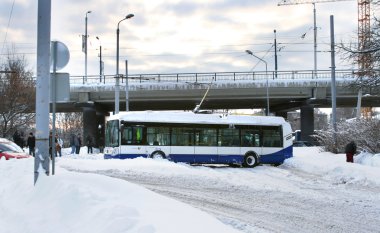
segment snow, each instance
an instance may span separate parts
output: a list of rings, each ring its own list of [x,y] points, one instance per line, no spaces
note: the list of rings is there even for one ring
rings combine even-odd
[[[80,155],[68,155],[69,148],[63,151],[64,157],[56,159],[56,175],[48,177],[42,174],[34,187],[33,182],[33,174],[34,158],[27,159],[0,161],[0,233],[11,233],[38,232],[43,233],[58,232],[104,233],[135,232],[141,233],[200,232],[239,232],[232,227],[221,222],[213,216],[191,206],[158,194],[142,187],[126,181],[98,174],[78,172],[76,170],[97,172],[111,170],[117,170],[125,172],[142,171],[152,174],[168,177],[180,174],[187,177],[203,176],[205,183],[213,178],[226,179],[232,183],[250,182],[243,176],[252,176],[252,172],[264,174],[257,184],[261,189],[269,188],[268,183],[276,182],[276,189],[290,189],[278,178],[290,171],[296,171],[306,172],[320,176],[333,182],[378,188],[380,184],[380,154],[373,155],[368,153],[362,153],[355,157],[355,163],[345,163],[345,154],[334,154],[327,152],[321,152],[318,147],[294,148],[294,157],[287,160],[278,168],[267,166],[258,167],[251,169],[232,168],[228,169],[214,169],[202,166],[191,166],[187,164],[170,162],[165,160],[140,159],[126,160],[103,160],[102,154],[86,154],[86,148],[82,148]],[[293,192],[302,192],[302,188],[298,191],[293,189]]]
[[[234,125],[243,124],[282,125],[287,124],[283,117],[268,116],[258,116],[236,115],[210,114],[197,114],[192,112],[176,111],[152,111],[141,111],[125,112],[110,116],[108,120],[120,119],[121,120],[126,119],[127,121],[138,122],[149,122],[180,123],[190,123],[213,124],[230,124]]]

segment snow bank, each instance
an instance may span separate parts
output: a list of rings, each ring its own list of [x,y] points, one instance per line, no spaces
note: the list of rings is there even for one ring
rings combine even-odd
[[[0,161],[0,193],[1,197],[0,204],[0,232],[13,233],[30,232],[49,233],[53,232],[58,233],[76,232],[87,233],[99,233],[136,232],[140,233],[197,232],[237,232],[231,228],[223,224],[213,217],[205,213],[180,202],[162,196],[129,182],[100,175],[70,172],[56,167],[56,171],[59,175],[47,177],[42,174],[35,187],[33,184],[33,172],[34,158],[28,159],[4,161]]]
[[[345,154],[335,154],[328,152],[324,152],[318,147],[301,147],[297,148],[294,148],[294,157],[286,160],[283,167],[294,168],[330,179],[337,184],[343,183],[344,184],[350,184],[354,183],[366,186],[376,185],[380,185],[380,175],[379,171],[380,163],[380,158],[379,154],[374,155],[367,153],[362,153],[354,157],[354,163],[347,163]]]

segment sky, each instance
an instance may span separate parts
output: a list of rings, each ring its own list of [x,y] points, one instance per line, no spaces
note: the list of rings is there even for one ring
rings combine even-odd
[[[280,189],[285,193],[290,193],[292,198],[308,196],[310,198],[317,193],[311,190],[330,190],[330,185],[352,188],[364,189],[360,197],[357,191],[354,198],[348,197],[346,191],[334,193],[333,197],[326,194],[316,198],[321,201],[321,205],[340,203],[346,201],[347,206],[356,207],[355,214],[360,213],[361,217],[366,216],[367,212],[376,209],[376,197],[371,197],[369,190],[377,190],[380,184],[380,154],[376,155],[365,153],[356,156],[354,165],[346,163],[344,154],[335,154],[320,151],[318,147],[294,148],[294,157],[286,160],[280,167],[262,166],[251,169],[232,168],[214,169],[210,167],[196,166],[180,163],[174,163],[164,160],[155,160],[142,158],[130,160],[103,160],[102,154],[87,154],[85,146],[79,155],[68,155],[69,148],[64,149],[62,158],[57,158],[56,175],[47,177],[42,175],[35,186],[33,186],[33,158],[6,161],[0,160],[0,216],[0,233],[23,233],[33,232],[48,233],[53,232],[110,233],[127,232],[146,233],[229,232],[270,232],[260,228],[234,225],[229,222],[223,222],[215,217],[189,205],[161,195],[127,181],[93,173],[113,170],[130,174],[142,172],[163,178],[169,177],[174,183],[183,176],[194,180],[195,185],[199,181],[198,177],[202,177],[203,182],[213,182],[213,186],[223,187],[227,184],[232,187],[250,185],[267,191]],[[352,232],[359,232],[377,228],[369,221],[354,225]],[[318,227],[308,226],[310,231],[321,230],[319,222]],[[361,209],[361,204],[371,200],[373,201]],[[88,171],[91,173],[74,172],[76,169]],[[336,224],[333,229],[341,229]],[[286,224],[293,224],[290,219]],[[272,218],[279,218],[275,214]],[[289,230],[290,226],[283,226]]]
[[[255,0],[161,0],[149,1],[145,0],[133,1],[106,0],[80,1],[69,0],[65,1],[52,1],[51,39],[63,42],[70,50],[70,62],[61,72],[67,72],[73,75],[85,75],[85,56],[81,49],[82,41],[81,37],[85,32],[85,17],[87,11],[92,11],[88,16],[88,75],[99,75],[99,47],[102,46],[102,58],[104,62],[104,72],[107,76],[116,74],[116,30],[118,22],[128,14],[133,13],[134,17],[120,23],[120,73],[125,73],[125,60],[128,60],[128,74],[203,72],[228,72],[265,71],[265,65],[257,59],[245,53],[248,49],[268,63],[268,71],[274,70],[274,28],[276,30],[278,70],[310,70],[314,69],[313,50],[313,8],[311,4],[284,6],[277,6],[278,0],[259,1]],[[0,60],[4,60],[8,51],[14,51],[19,54],[24,54],[28,60],[31,69],[35,71],[36,63],[37,1],[19,0],[1,0],[0,17]],[[357,38],[357,1],[342,1],[316,4],[317,16],[317,37],[318,49],[317,68],[327,70],[330,66],[330,14],[335,16],[335,41],[346,43],[355,42]],[[336,63],[337,69],[349,69],[353,67],[338,55]]]

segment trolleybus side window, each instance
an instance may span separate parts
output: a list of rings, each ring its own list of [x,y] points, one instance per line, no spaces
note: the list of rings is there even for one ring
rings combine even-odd
[[[263,146],[266,147],[281,147],[283,146],[282,135],[282,130],[281,126],[263,126],[262,130],[263,132]]]
[[[224,147],[240,147],[240,142],[239,129],[232,128],[234,129],[228,128],[221,128],[223,129],[219,129],[218,141],[218,145]]]
[[[105,139],[106,146],[113,147],[119,146],[119,121],[117,120],[111,120],[113,121],[108,121],[106,126]]]
[[[170,146],[170,128],[166,127],[148,127],[147,130],[147,141],[148,145],[153,145]]]
[[[217,146],[217,129],[207,128],[196,128],[195,131],[195,145],[198,146]]]
[[[144,132],[145,127],[141,126],[126,126],[128,127],[124,127],[121,133],[121,144],[124,145],[140,145],[144,144],[145,132]]]
[[[194,144],[194,132],[193,128],[187,127],[173,127],[172,130],[171,136],[171,140],[172,146],[193,146]]]
[[[262,145],[261,141],[260,132],[260,128],[258,127],[250,129],[242,129],[241,131],[241,135],[242,147],[259,147]]]

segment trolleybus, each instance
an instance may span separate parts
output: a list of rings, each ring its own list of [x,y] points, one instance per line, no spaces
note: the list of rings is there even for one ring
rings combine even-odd
[[[139,157],[167,159],[176,162],[208,164],[239,164],[245,167],[254,167],[260,163],[267,164],[282,164],[286,158],[292,157],[292,131],[289,123],[281,117],[265,116],[230,115],[216,114],[196,114],[192,112],[166,111],[142,111],[140,112],[127,112],[110,116],[106,123],[104,159],[130,159]]]

